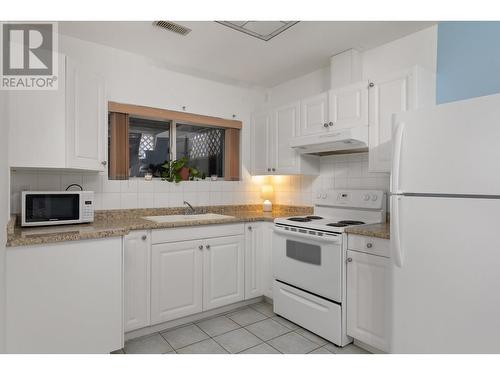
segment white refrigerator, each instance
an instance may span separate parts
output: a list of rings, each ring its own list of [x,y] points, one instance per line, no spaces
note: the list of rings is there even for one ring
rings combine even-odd
[[[431,108],[399,114],[394,117],[393,160],[391,179],[391,265],[390,351],[394,353],[500,353],[500,94],[441,105]]]

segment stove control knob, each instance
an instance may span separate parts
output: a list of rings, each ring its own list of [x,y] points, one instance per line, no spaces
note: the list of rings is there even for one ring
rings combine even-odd
[[[371,201],[377,201],[378,197],[376,194],[373,194],[371,199],[373,200]]]
[[[365,194],[363,198],[364,201],[366,201],[370,200],[370,195],[369,194]]]

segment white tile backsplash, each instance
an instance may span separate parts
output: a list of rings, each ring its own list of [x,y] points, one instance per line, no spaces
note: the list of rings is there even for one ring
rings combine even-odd
[[[311,205],[314,197],[317,192],[327,189],[343,189],[347,188],[354,189],[380,189],[386,191],[389,189],[389,173],[376,173],[368,171],[368,153],[360,153],[358,154],[348,154],[324,156],[320,158],[320,174],[318,177],[306,176],[280,176],[274,178],[274,182],[275,196],[274,203],[281,204],[296,204]]]
[[[274,176],[266,182],[256,179],[256,181],[187,181],[176,184],[158,180],[148,181],[141,179],[121,180],[108,180],[104,174],[99,174],[66,172],[56,173],[49,171],[13,171],[11,181],[11,212],[20,213],[20,191],[25,190],[64,190],[70,183],[78,183],[86,190],[94,190],[96,209],[105,209],[167,207],[182,206],[184,200],[196,205],[261,204],[262,200],[260,193],[262,183],[270,183],[274,185],[275,196],[273,202],[277,204],[311,205],[314,197],[318,191],[335,188],[374,189],[389,190],[389,174],[368,172],[368,153],[338,155],[320,157],[320,176]]]

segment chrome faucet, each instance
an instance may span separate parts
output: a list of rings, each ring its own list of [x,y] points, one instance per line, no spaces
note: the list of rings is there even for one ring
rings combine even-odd
[[[189,215],[191,214],[195,214],[195,210],[191,204],[189,202],[185,201],[184,200],[183,204],[188,207],[185,208],[191,212],[187,212],[185,213]]]

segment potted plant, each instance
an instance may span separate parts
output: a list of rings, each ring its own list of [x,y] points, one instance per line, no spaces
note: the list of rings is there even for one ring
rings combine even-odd
[[[169,182],[176,182],[199,179],[205,179],[206,175],[204,173],[200,173],[198,169],[191,167],[187,166],[188,160],[185,156],[183,158],[167,162],[162,166],[163,170],[161,177],[165,180]]]

